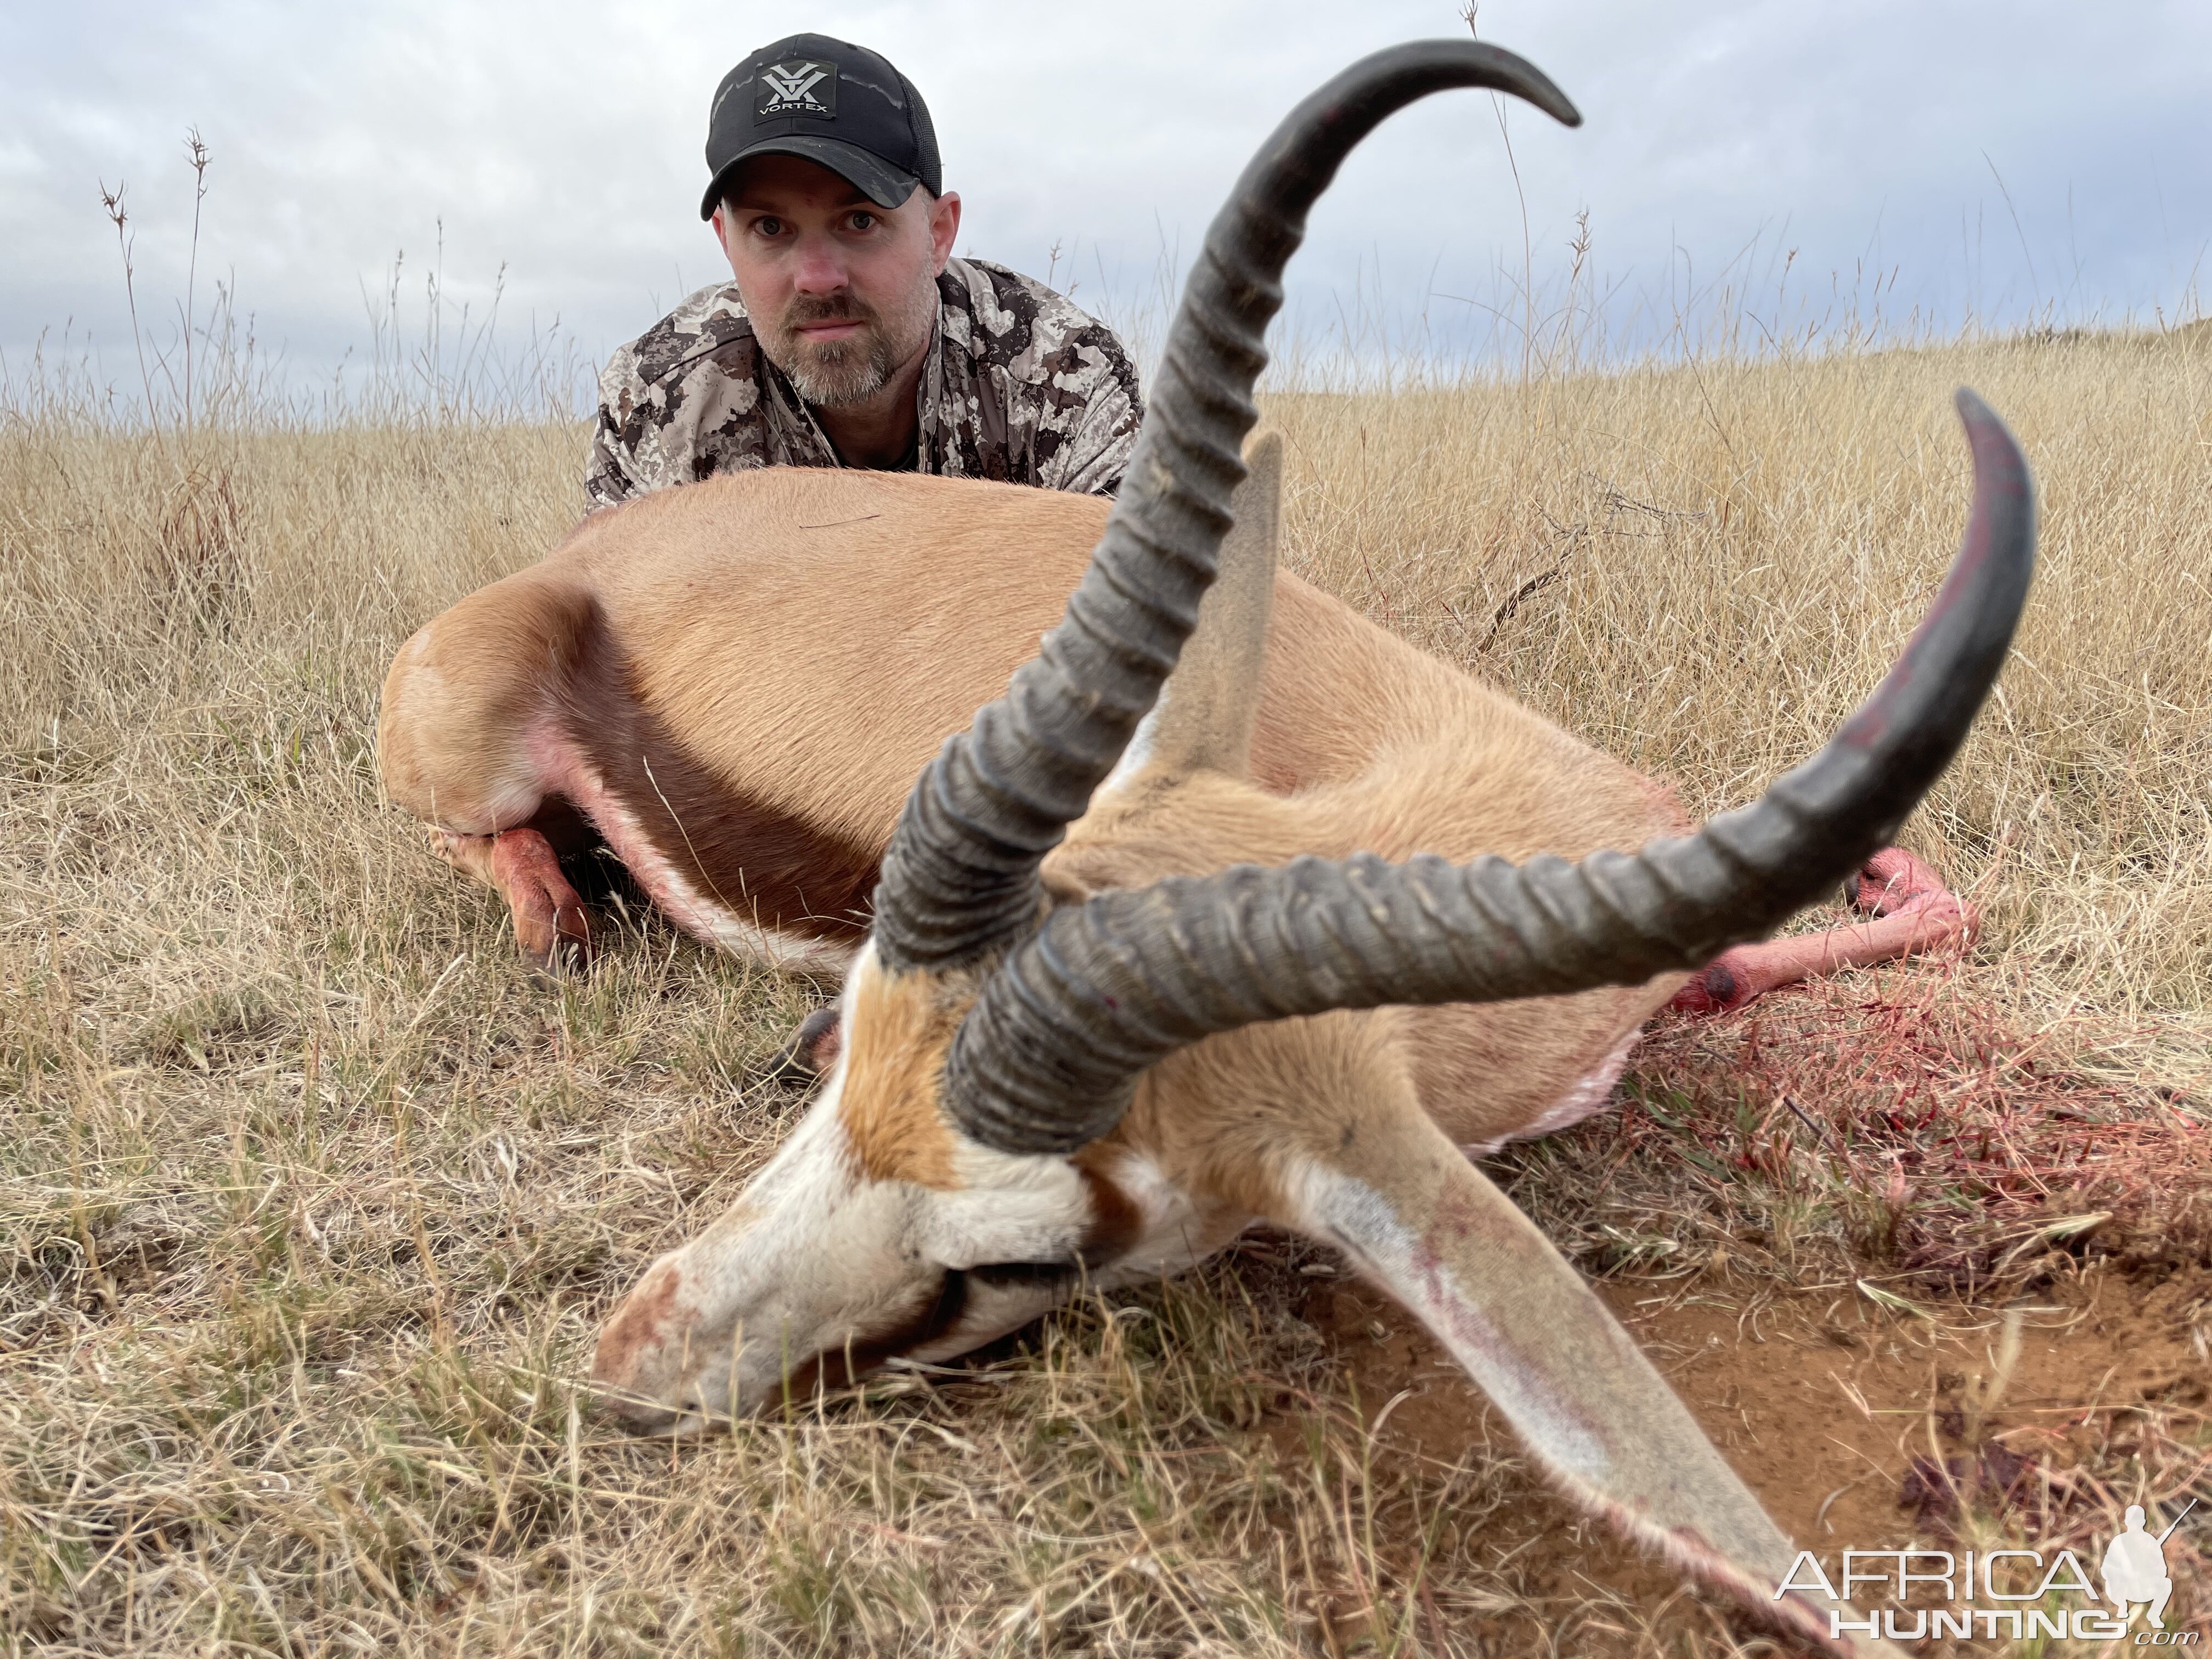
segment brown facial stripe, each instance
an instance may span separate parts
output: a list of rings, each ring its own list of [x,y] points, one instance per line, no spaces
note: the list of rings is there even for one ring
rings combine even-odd
[[[960,1270],[948,1269],[936,1293],[913,1317],[891,1328],[815,1355],[789,1372],[785,1386],[789,1398],[795,1401],[809,1398],[818,1390],[842,1388],[892,1358],[913,1350],[951,1328],[964,1313],[967,1297],[966,1277]]]
[[[637,697],[628,660],[594,600],[580,620],[560,685],[563,729],[612,795],[627,807],[647,840],[702,895],[763,927],[824,939],[854,939],[864,933],[883,848],[860,847],[747,796],[738,783],[708,769]]]
[[[811,1397],[817,1389],[842,1388],[892,1358],[916,1349],[955,1326],[966,1310],[968,1272],[948,1269],[936,1295],[915,1316],[887,1330],[816,1355],[792,1371],[786,1386],[793,1401]],[[1076,1252],[1079,1266],[1066,1270],[1070,1284],[1079,1272],[1097,1273],[1133,1248],[1142,1230],[1142,1213],[1109,1177],[1079,1160],[1078,1166],[1091,1200],[1093,1219]],[[975,1270],[975,1277],[994,1283],[990,1268]],[[1056,1270],[1053,1264],[1040,1264],[1039,1279]]]

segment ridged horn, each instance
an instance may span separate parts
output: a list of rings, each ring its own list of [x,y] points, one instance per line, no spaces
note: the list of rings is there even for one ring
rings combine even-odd
[[[1263,331],[1281,304],[1280,271],[1303,239],[1305,215],[1350,150],[1390,112],[1436,90],[1468,86],[1513,93],[1571,126],[1581,118],[1547,76],[1513,54],[1475,41],[1434,40],[1386,50],[1352,65],[1291,112],[1248,167],[1209,231],[1170,331],[1158,380],[1115,509],[1063,618],[1000,698],[946,743],[911,792],[884,858],[873,908],[878,958],[894,971],[950,969],[986,959],[1034,930],[1042,915],[1037,867],[1112,769],[1175,664],[1214,573],[1232,492],[1243,476],[1240,445],[1257,418],[1251,393],[1264,364]]]
[[[1882,848],[1955,755],[2004,659],[2030,584],[2035,539],[2033,484],[2024,456],[2003,423],[1970,391],[1955,398],[1972,451],[1976,493],[1961,551],[1899,663],[1828,744],[1749,805],[1715,817],[1693,836],[1656,842],[1632,855],[1605,851],[1574,863],[1547,856],[1517,866],[1493,856],[1462,866],[1430,855],[1394,866],[1371,855],[1228,871],[1101,896],[1058,913],[1005,960],[956,1034],[945,1073],[947,1104],[968,1135],[1009,1153],[1066,1153],[1110,1131],[1125,1109],[1139,1073],[1176,1049],[1213,1033],[1288,1017],[1387,1005],[1487,1001],[1643,982],[1660,973],[1699,968],[1727,946],[1765,935]]]

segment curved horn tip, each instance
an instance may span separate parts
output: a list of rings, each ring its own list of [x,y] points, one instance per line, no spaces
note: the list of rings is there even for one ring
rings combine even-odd
[[[1577,106],[1562,93],[1547,82],[1547,89],[1552,95],[1547,99],[1529,98],[1529,101],[1570,129],[1580,128],[1584,123],[1584,118]]]
[[[1985,442],[1996,442],[1998,455],[2026,478],[2029,461],[2003,416],[1982,402],[1981,392],[1964,385],[1951,395],[1951,407],[1957,410],[1960,425],[1966,427],[1966,437],[1978,457]]]
[[[2033,535],[2034,481],[2022,447],[2003,419],[1973,390],[1961,386],[1954,392],[1954,405],[1965,429],[1972,455],[1978,502],[1992,486],[2000,502],[2008,495],[2021,499],[2027,509],[2026,529],[2030,538]]]
[[[1994,430],[2017,447],[2017,441],[2002,419],[1972,388],[1962,386],[1954,390],[1954,405],[1963,423],[1971,433]]]
[[[1568,128],[1576,128],[1583,125],[1583,118],[1577,106],[1545,72],[1516,52],[1483,42],[1480,44],[1495,56],[1510,83],[1506,89],[1549,115]]]
[[[1994,412],[1987,403],[1972,387],[1961,386],[1954,389],[1954,406],[1963,421],[1972,423],[1979,419],[1995,419]]]

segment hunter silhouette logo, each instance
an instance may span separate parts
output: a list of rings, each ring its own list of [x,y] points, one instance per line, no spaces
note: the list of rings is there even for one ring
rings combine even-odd
[[[2163,1615],[2172,1589],[2164,1559],[2164,1543],[2196,1503],[2195,1499],[2158,1535],[2147,1533],[2144,1509],[2130,1505],[2124,1513],[2125,1529],[2112,1540],[2103,1558],[2102,1574],[2106,1593],[2115,1607],[2115,1616],[2125,1621],[2133,1619],[2133,1603],[2148,1603],[2148,1622],[2154,1629],[2164,1629]]]
[[[803,60],[793,64],[776,64],[763,67],[757,74],[762,95],[756,112],[758,118],[802,115],[834,117],[836,80],[835,63],[820,60]]]

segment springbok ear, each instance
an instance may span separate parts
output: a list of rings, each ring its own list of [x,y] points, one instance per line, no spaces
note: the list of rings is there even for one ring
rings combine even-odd
[[[1421,1318],[1503,1412],[1530,1452],[1581,1506],[1693,1576],[1735,1595],[1753,1613],[1829,1650],[1898,1655],[1881,1641],[1850,1647],[1830,1637],[1830,1609],[1861,1623],[1846,1604],[1803,1589],[1776,1593],[1792,1577],[1796,1552],[1628,1334],[1541,1232],[1425,1118],[1411,1108],[1394,1121],[1378,1112],[1365,1119],[1352,1145],[1308,1153],[1292,1189],[1293,1225],[1344,1250]]]
[[[1161,695],[1143,758],[1146,766],[1179,771],[1206,769],[1242,776],[1247,769],[1278,561],[1283,444],[1279,434],[1271,431],[1255,435],[1244,447],[1248,476],[1231,497],[1234,522],[1222,546],[1217,578],[1201,602],[1197,624]]]

